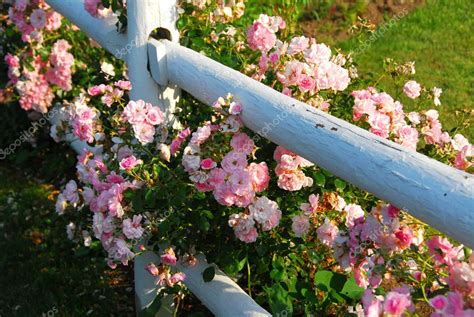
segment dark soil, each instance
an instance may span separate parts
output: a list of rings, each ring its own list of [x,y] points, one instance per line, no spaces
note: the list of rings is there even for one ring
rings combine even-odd
[[[327,8],[321,7],[310,7],[300,23],[300,27],[305,35],[315,37],[317,41],[332,45],[351,37],[350,28],[353,24],[357,22],[359,17],[367,20],[367,22],[375,27],[381,24],[388,19],[399,14],[405,14],[412,11],[419,6],[424,4],[426,0],[366,0],[366,2],[354,0],[335,0],[333,4]]]

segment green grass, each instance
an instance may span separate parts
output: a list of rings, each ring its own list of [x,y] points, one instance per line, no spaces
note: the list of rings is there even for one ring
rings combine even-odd
[[[473,117],[474,113],[472,101],[474,89],[474,4],[471,0],[429,0],[426,4],[418,8],[398,21],[365,50],[354,56],[360,74],[374,73],[379,75],[383,71],[383,58],[390,57],[399,62],[416,61],[416,72],[414,79],[430,89],[435,86],[444,89],[441,98],[442,105],[437,108],[440,113],[442,125],[452,133],[460,132],[467,136],[472,142],[474,138]],[[419,110],[410,99],[404,96],[400,96],[400,89],[397,89],[386,80],[382,80],[378,86],[398,98],[410,110]],[[355,49],[362,44],[353,38],[337,44],[345,50]]]
[[[0,165],[0,250],[0,316],[80,316],[133,316],[134,294],[131,282],[130,270],[118,269],[114,271],[107,268],[103,258],[101,247],[98,243],[91,249],[78,248],[65,237],[66,219],[55,214],[52,194],[54,187],[26,176],[12,165],[8,166]],[[61,159],[59,154],[55,159]]]

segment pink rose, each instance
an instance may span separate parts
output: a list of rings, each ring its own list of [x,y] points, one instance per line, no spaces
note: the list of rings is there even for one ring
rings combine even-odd
[[[365,316],[368,317],[380,317],[383,311],[382,308],[381,301],[378,297],[373,294],[371,289],[366,289],[362,298],[362,302],[364,310]]]
[[[131,90],[132,86],[130,81],[118,80],[120,81],[115,82],[115,86],[123,90]]]
[[[295,37],[291,39],[289,46],[287,51],[288,55],[294,55],[298,53],[302,52],[308,48],[309,44],[309,38],[308,38],[304,36],[299,36],[301,37]]]
[[[209,170],[215,168],[217,166],[216,162],[215,162],[210,158],[206,158],[208,159],[203,159],[201,162],[201,168],[204,170]]]
[[[211,187],[216,188],[224,184],[227,174],[223,169],[219,168],[214,168],[209,172],[207,181]]]
[[[328,62],[330,60],[331,54],[331,49],[327,46],[324,44],[313,44],[304,52],[304,54],[305,58],[308,63],[316,64],[320,64],[324,62]]]
[[[305,93],[306,92],[314,90],[316,86],[316,82],[315,81],[311,76],[305,75],[301,75],[299,79],[298,85],[301,92]]]
[[[374,102],[370,99],[360,99],[356,98],[355,101],[353,108],[353,120],[356,121],[360,120],[364,115],[367,115],[372,116],[375,114],[376,110],[376,106]]]
[[[383,303],[384,312],[391,315],[391,316],[398,317],[404,316],[403,315],[406,310],[412,310],[409,308],[413,307],[413,303],[412,303],[410,294],[408,292],[404,293],[399,292],[395,291],[391,291],[385,296],[384,305]]]
[[[401,128],[397,130],[398,143],[399,143],[403,146],[413,151],[416,151],[418,140],[419,142],[418,131],[414,128],[410,126],[406,125],[401,127]]]
[[[161,254],[161,259],[162,263],[169,265],[174,266],[176,265],[177,259],[175,255],[174,250],[171,248],[167,248],[169,249],[166,249],[164,254],[162,256]]]
[[[369,115],[368,122],[369,123],[371,127],[370,127],[369,131],[383,138],[388,138],[390,130],[390,117],[386,115],[379,112],[375,112],[371,115]]]
[[[247,158],[246,154],[239,152],[235,151],[228,152],[223,159],[221,163],[222,168],[227,172],[231,173],[235,171],[236,170],[242,170],[246,168],[248,164]]]
[[[271,200],[266,197],[259,197],[254,203],[249,206],[250,216],[258,223],[262,225],[262,230],[266,231],[270,230],[278,225],[281,217],[281,212],[278,207],[277,203]]]
[[[144,123],[135,124],[133,125],[133,129],[135,136],[140,143],[144,145],[153,142],[154,137],[155,133],[155,129],[153,125],[143,122]]]
[[[133,220],[131,219],[125,219],[122,224],[122,229],[125,236],[129,239],[140,239],[143,234],[144,230],[141,226],[142,215],[133,215]]]
[[[401,226],[395,233],[395,236],[397,240],[397,244],[401,250],[406,249],[410,246],[412,242],[413,234],[412,230],[408,227],[404,225],[405,226]]]
[[[308,216],[303,215],[299,215],[292,218],[292,229],[296,237],[301,237],[306,234],[309,229],[310,225]]]
[[[300,209],[303,210],[306,215],[309,215],[315,212],[317,209],[319,205],[319,194],[317,195],[311,194],[308,199],[309,201],[309,203],[303,203],[300,205]]]
[[[264,191],[268,186],[270,179],[268,168],[266,162],[262,162],[258,164],[254,163],[251,163],[248,168],[250,175],[254,191],[258,193]]]
[[[252,217],[244,213],[240,213],[238,214],[234,214],[230,216],[228,222],[229,226],[233,228],[235,234],[238,239],[246,243],[251,243],[255,242],[258,235],[255,226],[255,222]]]
[[[231,206],[236,202],[237,198],[236,196],[231,189],[230,184],[225,183],[221,185],[217,187],[216,187],[213,193],[216,200],[219,204],[227,206]]]
[[[158,269],[154,263],[149,263],[145,268],[150,274],[154,276],[158,276],[160,274]]]
[[[318,238],[321,242],[322,243],[330,247],[332,247],[332,246],[337,235],[339,231],[339,229],[327,218],[326,217],[324,224],[320,226],[317,230],[317,234]]]
[[[229,183],[231,187],[232,192],[237,195],[242,196],[246,195],[247,193],[252,191],[252,185],[250,175],[247,171],[243,170],[238,170],[238,169],[233,171],[229,179]]]
[[[30,24],[38,30],[43,28],[46,24],[46,13],[44,10],[40,9],[34,9],[30,17]]]
[[[403,88],[403,91],[409,98],[414,99],[415,99],[420,96],[421,90],[421,86],[416,81],[412,80],[406,82]]]
[[[62,18],[60,14],[56,12],[52,11],[48,12],[47,13],[46,18],[46,22],[45,29],[50,32],[59,29],[61,26],[61,22]]]
[[[122,119],[127,122],[133,125],[138,124],[144,123],[147,117],[147,110],[152,107],[152,105],[142,100],[135,101],[131,100],[124,109],[122,115]]]
[[[311,186],[312,184],[312,179],[305,176],[303,172],[299,170],[295,170],[295,171],[283,173],[278,176],[278,181],[277,183],[279,187],[288,191],[297,191],[304,187]]]
[[[433,257],[434,262],[438,265],[445,264],[449,266],[454,265],[452,264],[458,260],[461,248],[456,248],[445,238],[439,236],[435,236],[426,242],[426,244],[428,247],[430,255]]]
[[[256,21],[247,31],[247,40],[249,47],[253,50],[258,50],[263,52],[267,52],[271,50],[275,45],[277,38],[273,31],[266,27],[265,25],[258,21]]]
[[[136,157],[132,155],[122,159],[119,164],[121,169],[129,171],[130,170],[131,170],[138,165],[142,164],[144,162],[141,160],[136,158]]]
[[[360,206],[356,204],[349,204],[345,206],[344,210],[346,213],[346,221],[345,223],[347,227],[352,227],[355,223],[355,221],[365,216],[365,214],[361,207],[362,206]]]
[[[240,114],[242,110],[242,106],[240,104],[233,102],[232,102],[229,107],[229,113],[232,115],[238,115]]]
[[[179,272],[174,274],[170,277],[169,282],[171,285],[178,284],[176,283],[183,282],[186,278],[186,277],[185,273]]]
[[[472,159],[474,156],[474,145],[465,145],[457,154],[455,160],[455,167],[462,170],[465,170],[473,166],[474,166],[473,160]]]
[[[200,127],[195,131],[197,132],[192,133],[192,137],[190,142],[195,144],[199,145],[203,143],[210,137],[211,133],[211,128],[209,125],[205,125],[207,126]]]
[[[103,16],[104,15],[100,12],[104,10],[104,8],[101,3],[101,0],[85,0],[84,3],[84,7],[87,12],[94,17],[98,18]]]
[[[240,132],[241,133],[234,134],[234,135],[231,140],[230,144],[232,147],[236,152],[240,152],[248,155],[249,154],[253,152],[255,148],[255,145],[253,141],[246,133]]]
[[[164,122],[164,115],[161,110],[157,107],[151,107],[150,109],[149,107],[146,117],[146,121],[151,124],[154,125],[158,125]]]

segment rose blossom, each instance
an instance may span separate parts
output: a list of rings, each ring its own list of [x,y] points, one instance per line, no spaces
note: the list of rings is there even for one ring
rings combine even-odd
[[[400,292],[396,291],[392,291],[387,294],[384,301],[383,307],[385,313],[390,314],[390,316],[399,317],[403,315],[406,310],[412,310],[413,306],[412,300],[408,290],[400,289]]]
[[[247,31],[247,40],[249,47],[253,50],[258,50],[263,52],[267,52],[272,49],[275,45],[277,38],[275,34],[276,30],[275,30],[264,24],[261,20],[266,19],[271,18],[265,15],[261,15],[259,21],[255,21],[252,26],[251,25]]]
[[[255,221],[262,225],[262,229],[265,231],[271,230],[273,228],[277,226],[281,217],[281,212],[278,208],[278,206],[276,202],[270,200],[266,197],[259,197],[256,202],[249,206],[250,215],[252,216]]]
[[[149,263],[145,268],[150,274],[154,276],[158,276],[160,274],[159,271],[159,270],[154,263]]]
[[[186,278],[186,277],[185,273],[179,272],[174,274],[169,278],[169,282],[170,286],[171,286],[180,282],[183,282]]]
[[[210,158],[206,158],[201,161],[201,168],[204,170],[209,170],[215,168],[217,166],[216,162],[215,162]]]
[[[138,165],[142,164],[144,162],[141,160],[136,158],[136,157],[132,155],[122,159],[119,164],[121,169],[129,171]]]
[[[246,243],[251,243],[255,242],[258,235],[255,226],[254,227],[255,222],[252,217],[244,213],[234,214],[229,217],[228,225],[232,227],[237,238]]]
[[[414,99],[418,98],[420,96],[421,88],[420,84],[413,80],[409,80],[411,81],[406,82],[403,88],[403,91],[409,98]]]
[[[30,17],[30,22],[32,26],[39,30],[40,29],[42,29],[46,24],[46,13],[44,10],[40,9],[34,9]]]
[[[248,166],[248,170],[250,175],[254,191],[258,193],[261,192],[267,188],[270,180],[270,178],[267,165],[265,162],[262,162],[258,164],[256,163],[252,163]]]
[[[330,247],[331,247],[339,231],[339,229],[327,218],[326,217],[324,224],[320,226],[317,230],[317,234],[318,238],[321,242],[322,243]]]
[[[168,248],[164,251],[166,252],[162,255],[161,254],[161,259],[162,263],[169,265],[174,266],[176,265],[177,259],[175,255],[174,251],[172,248]]]
[[[303,215],[299,215],[292,218],[292,229],[296,237],[301,237],[306,234],[309,229],[310,223],[309,224],[309,219],[307,216]]]
[[[125,236],[129,239],[140,239],[143,234],[144,230],[141,226],[142,215],[133,215],[133,220],[129,219],[125,219],[122,224],[123,228],[123,232]]]

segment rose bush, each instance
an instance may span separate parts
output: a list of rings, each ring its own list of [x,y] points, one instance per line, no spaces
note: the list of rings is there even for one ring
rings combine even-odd
[[[274,314],[302,315],[307,314],[329,315],[406,316],[414,314],[437,316],[474,316],[474,256],[469,249],[450,240],[397,207],[383,202],[245,127],[239,117],[245,106],[236,102],[231,94],[221,97],[209,108],[185,93],[176,115],[183,127],[177,132],[166,125],[164,114],[157,107],[141,100],[130,100],[127,93],[133,88],[127,80],[124,65],[107,55],[42,1],[10,0],[2,6],[4,38],[25,43],[22,47],[7,46],[8,83],[2,91],[2,98],[17,101],[23,109],[45,113],[55,103],[59,108],[58,120],[51,128],[51,136],[57,141],[66,141],[70,134],[90,145],[77,157],[77,180],[70,180],[58,196],[56,210],[72,221],[68,229],[69,238],[90,245],[92,236],[99,240],[105,251],[109,266],[124,265],[145,250],[157,251],[161,256],[161,263],[149,263],[146,268],[162,289],[159,296],[182,293],[185,275],[175,269],[177,261],[193,266],[200,252],[234,278],[260,303]],[[473,172],[473,145],[461,134],[451,135],[443,129],[435,109],[407,113],[401,103],[359,74],[351,57],[311,38],[291,34],[294,27],[283,11],[281,16],[257,12],[250,1],[192,1],[181,2],[182,15],[178,23],[182,36],[182,43],[316,108],[356,124],[383,138],[392,140],[412,151],[418,151],[467,172]],[[413,63],[387,65],[387,75],[404,84],[401,92],[422,105],[440,105],[441,89],[424,87],[415,81]],[[120,16],[119,30],[126,27],[125,1],[85,1],[85,9],[97,19],[113,13]],[[84,41],[91,44],[83,50],[78,49]],[[99,76],[92,65],[103,71]]]

